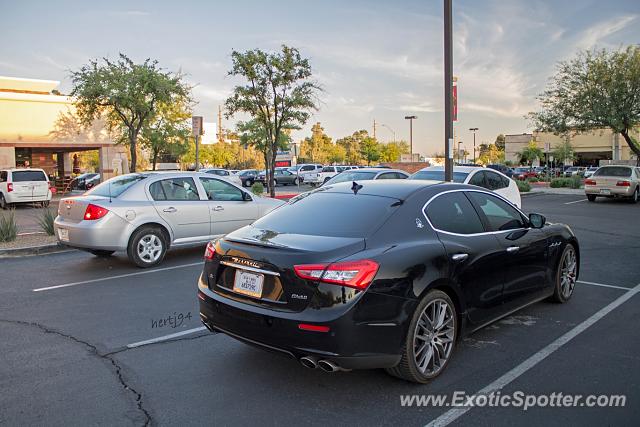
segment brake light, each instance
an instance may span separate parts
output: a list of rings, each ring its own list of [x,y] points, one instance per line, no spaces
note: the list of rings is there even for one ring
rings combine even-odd
[[[294,266],[294,270],[298,277],[305,279],[346,286],[362,290],[367,288],[377,273],[379,268],[379,264],[371,260],[359,260],[353,261],[338,262],[331,264],[318,264],[298,265]]]
[[[86,220],[97,220],[103,217],[109,212],[108,209],[93,204],[89,204],[86,209],[84,216],[85,221]]]
[[[585,185],[596,185],[596,181],[591,179],[587,179],[586,181],[585,179]]]
[[[212,260],[214,257],[216,252],[215,251],[215,246],[214,244],[211,240],[207,245],[205,250],[204,257],[205,260]]]
[[[13,190],[13,183],[8,183],[7,186],[7,192],[12,192]]]
[[[629,187],[630,187],[630,182],[628,181],[618,181],[616,184],[616,186]]]

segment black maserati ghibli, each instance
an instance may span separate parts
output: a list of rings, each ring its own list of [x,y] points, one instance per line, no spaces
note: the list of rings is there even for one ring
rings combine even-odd
[[[547,223],[542,214],[525,215],[501,196],[479,187],[450,183],[398,180],[335,184],[301,195],[252,224],[207,245],[204,269],[198,284],[201,320],[211,331],[222,332],[248,344],[289,355],[308,368],[320,368],[326,371],[384,368],[394,376],[423,384],[440,374],[450,360],[459,337],[544,298],[564,303],[570,299],[578,276],[580,255],[577,239],[567,225]]]

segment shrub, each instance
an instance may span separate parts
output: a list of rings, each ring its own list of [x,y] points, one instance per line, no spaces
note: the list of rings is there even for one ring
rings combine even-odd
[[[251,190],[254,194],[259,196],[263,194],[264,192],[264,188],[263,184],[259,182],[256,182],[252,185]]]
[[[568,179],[568,186],[573,189],[580,189],[582,185],[582,179],[579,175],[575,175]]]
[[[535,177],[529,177],[527,180],[528,182],[533,183],[539,182],[539,179]]]
[[[10,242],[15,240],[17,235],[18,228],[15,219],[15,213],[13,209],[8,212],[0,212],[0,242]]]
[[[48,208],[44,208],[37,219],[38,224],[45,233],[51,236],[54,235],[54,225],[55,215],[53,210]]]
[[[566,187],[568,186],[567,179],[565,178],[555,178],[551,180],[550,185],[551,188],[557,188]]]
[[[530,182],[517,180],[518,181],[515,181],[520,192],[528,192],[532,189],[529,183]]]

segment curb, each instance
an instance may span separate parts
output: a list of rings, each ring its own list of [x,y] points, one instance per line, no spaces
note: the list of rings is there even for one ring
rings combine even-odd
[[[9,258],[22,256],[39,255],[55,253],[60,252],[64,252],[74,250],[70,248],[56,243],[52,244],[29,247],[10,249],[0,249],[0,258]]]

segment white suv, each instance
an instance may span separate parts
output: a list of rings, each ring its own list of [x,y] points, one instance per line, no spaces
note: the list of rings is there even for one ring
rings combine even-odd
[[[323,184],[333,177],[347,168],[349,168],[345,166],[326,166],[316,173],[311,173],[306,175],[304,181],[306,183],[308,183],[312,186],[319,185]]]
[[[0,207],[5,210],[17,203],[24,203],[39,202],[44,206],[48,206],[52,197],[49,180],[44,170],[31,168],[14,168],[0,171]]]
[[[298,179],[300,183],[307,183],[307,177],[311,174],[315,174],[319,172],[323,169],[323,165],[319,164],[300,164],[296,166],[295,165],[294,170],[289,169],[293,172],[298,175]]]

